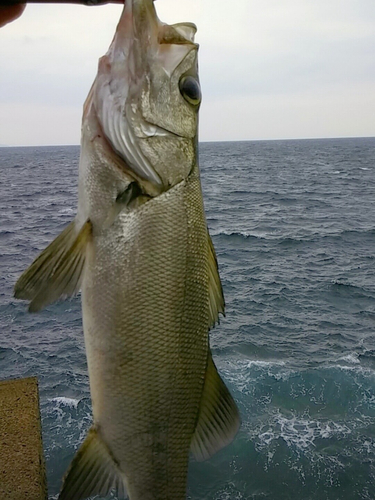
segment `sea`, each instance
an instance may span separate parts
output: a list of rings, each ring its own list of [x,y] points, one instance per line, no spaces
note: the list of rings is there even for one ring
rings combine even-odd
[[[188,486],[188,500],[375,500],[375,138],[200,143],[200,161],[207,220],[216,250],[226,301],[226,316],[210,335],[214,359],[241,412],[242,426],[233,443],[206,462],[191,461]],[[28,314],[26,302],[13,299],[12,289],[20,274],[49,242],[59,234],[74,217],[77,203],[78,146],[0,148],[0,379],[37,376],[39,380],[41,413],[50,500],[56,499],[63,475],[92,421],[89,386],[82,328],[80,296],[54,304],[37,314]]]

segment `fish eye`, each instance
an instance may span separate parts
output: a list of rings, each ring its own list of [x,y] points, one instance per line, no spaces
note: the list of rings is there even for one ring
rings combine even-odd
[[[201,93],[200,86],[198,82],[194,77],[190,76],[186,76],[181,79],[179,85],[180,92],[186,101],[193,105],[198,105],[201,101]]]

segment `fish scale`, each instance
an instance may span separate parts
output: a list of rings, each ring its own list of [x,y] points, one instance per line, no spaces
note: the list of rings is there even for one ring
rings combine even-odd
[[[84,315],[84,326],[95,424],[103,430],[103,436],[128,478],[137,477],[135,485],[128,479],[128,491],[132,499],[151,498],[156,490],[160,499],[174,499],[185,498],[189,450],[196,423],[202,393],[208,353],[207,327],[208,323],[208,301],[207,232],[197,175],[192,175],[188,181],[184,181],[163,195],[142,206],[134,217],[124,214],[110,230],[94,241],[93,259],[87,263],[87,275],[82,292]],[[105,331],[105,350],[114,354],[104,360],[97,341],[103,342],[101,333]],[[121,414],[126,416],[119,441],[119,428],[112,425],[113,421],[121,420]],[[118,380],[120,385],[113,391],[113,380]],[[151,248],[152,252],[140,252],[139,248]],[[118,238],[118,225],[121,225],[122,239]],[[149,456],[145,452],[145,442],[149,443]],[[117,398],[119,393],[128,395],[123,399]],[[103,289],[110,290],[106,295],[101,294]],[[112,267],[107,266],[109,255]]]

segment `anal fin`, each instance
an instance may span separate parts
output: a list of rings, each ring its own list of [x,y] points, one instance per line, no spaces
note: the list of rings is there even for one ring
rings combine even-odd
[[[237,406],[219,374],[213,361],[211,352],[209,352],[208,364],[197,426],[191,444],[191,450],[193,454],[198,461],[206,460],[222,448],[228,445],[234,438],[240,426],[240,418]]]
[[[92,226],[90,221],[86,222],[78,233],[74,220],[34,261],[18,280],[14,289],[15,298],[30,300],[29,312],[39,311],[47,305],[63,297],[72,296],[80,290],[86,255],[86,248],[92,233]]]
[[[113,487],[116,491],[116,494],[121,498],[126,498],[126,492],[125,477],[120,471],[117,463],[106,444],[102,440],[99,433],[95,427],[91,427],[85,440],[76,453],[64,478],[63,485],[58,500],[82,500],[95,495],[106,496]]]

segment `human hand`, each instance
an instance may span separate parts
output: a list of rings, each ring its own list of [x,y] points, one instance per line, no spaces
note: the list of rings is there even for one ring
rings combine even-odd
[[[2,27],[12,21],[18,18],[23,12],[26,6],[26,4],[13,4],[15,5],[5,6],[0,6],[0,27]]]
[[[12,4],[14,5],[0,5],[0,27],[2,27],[21,16],[27,4],[17,3]],[[124,0],[64,0],[50,0],[52,4],[53,3],[70,3],[99,5],[107,3],[124,3]],[[49,0],[33,0],[37,3],[48,3]]]

